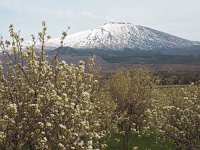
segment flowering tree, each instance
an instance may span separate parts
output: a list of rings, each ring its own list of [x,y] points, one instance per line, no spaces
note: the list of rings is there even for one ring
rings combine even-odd
[[[192,150],[200,148],[200,94],[199,87],[192,85],[190,87],[161,89],[157,90],[158,97],[154,101],[154,109],[148,112],[151,119],[151,126],[155,129],[157,134],[159,138],[172,142],[176,145],[177,149],[185,149]]]
[[[131,132],[135,130],[139,133],[141,132],[144,126],[145,122],[147,118],[145,115],[146,110],[151,108],[151,91],[153,84],[152,76],[150,72],[145,68],[143,67],[139,67],[141,68],[135,68],[128,70],[122,69],[115,73],[107,82],[107,87],[111,94],[113,99],[117,103],[117,107],[115,111],[117,113],[115,114],[119,116],[120,121],[118,125],[119,129],[119,132],[123,135],[124,139],[124,150],[127,150],[128,148],[129,143],[129,139]]]
[[[23,39],[19,36],[21,34],[14,32],[12,24],[9,29],[11,38],[11,42],[1,40],[0,46],[5,54],[7,61],[0,64],[0,149],[14,149],[18,150],[25,149],[75,149],[79,150],[84,149],[104,149],[106,145],[104,143],[104,138],[106,138],[112,128],[112,113],[115,108],[115,103],[106,101],[109,99],[109,94],[99,88],[98,80],[94,73],[94,58],[90,58],[87,66],[84,61],[79,62],[78,66],[66,64],[64,61],[59,62],[56,56],[53,61],[49,61],[44,52],[45,47],[45,43],[50,37],[46,35],[46,26],[44,21],[43,23],[43,30],[39,34],[39,41],[41,44],[41,49],[35,52],[34,48],[36,41],[34,35],[32,45],[27,47],[25,51],[22,45]],[[61,40],[61,46],[66,35],[64,31]]]

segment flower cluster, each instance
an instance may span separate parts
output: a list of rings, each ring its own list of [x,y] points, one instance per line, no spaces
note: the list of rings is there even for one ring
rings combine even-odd
[[[199,87],[192,85],[191,86],[182,88],[179,87],[164,89],[157,90],[157,97],[155,97],[154,105],[154,109],[148,112],[149,116],[151,120],[150,125],[152,127],[156,130],[158,137],[164,139],[165,141],[169,141],[175,144],[177,148],[182,149],[196,149],[200,148],[200,94]]]

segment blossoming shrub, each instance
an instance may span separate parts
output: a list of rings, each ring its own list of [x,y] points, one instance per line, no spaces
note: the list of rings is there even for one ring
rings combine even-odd
[[[94,58],[90,59],[87,66],[84,61],[80,61],[78,66],[66,64],[65,61],[58,61],[55,55],[54,61],[49,61],[44,52],[45,45],[46,29],[45,23],[43,23],[43,31],[39,35],[39,40],[41,44],[41,49],[35,53],[34,49],[35,39],[33,35],[33,45],[30,46],[23,50],[22,43],[23,40],[18,33],[14,32],[13,27],[10,25],[11,42],[1,40],[1,46],[7,58],[7,62],[0,65],[0,149],[14,149],[18,150],[25,149],[50,149],[54,150],[65,149],[89,150],[96,149],[105,149],[104,139],[108,135],[112,125],[112,112],[115,108],[115,104],[107,101],[109,98],[109,94],[99,89],[98,80],[93,72]],[[61,40],[61,44],[66,34],[64,32]]]
[[[134,131],[140,134],[142,130],[145,125],[147,120],[147,116],[145,116],[145,112],[149,109],[150,109],[152,104],[151,101],[152,94],[151,93],[153,85],[153,80],[151,72],[146,68],[144,67],[137,67],[129,70],[127,69],[122,69],[115,73],[107,82],[108,86],[108,90],[110,91],[112,97],[116,103],[117,107],[115,111],[117,113],[115,114],[119,116],[120,121],[118,125],[119,129],[119,132],[123,135],[124,139],[124,150],[128,149],[130,134]]]
[[[198,86],[191,85],[190,87],[186,87],[182,88],[179,87],[175,88],[158,89],[157,92],[158,96],[154,99],[154,109],[148,112],[151,119],[151,126],[155,129],[157,134],[159,138],[172,142],[176,145],[177,149],[196,149],[200,148],[200,90]]]

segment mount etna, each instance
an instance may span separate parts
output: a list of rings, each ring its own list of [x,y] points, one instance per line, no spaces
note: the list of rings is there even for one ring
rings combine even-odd
[[[63,59],[64,59],[70,63],[75,61],[79,59],[84,59],[92,55],[96,55],[102,67],[109,66],[106,70],[110,70],[115,64],[121,65],[144,64],[149,64],[176,65],[196,65],[200,64],[200,42],[188,40],[166,33],[157,30],[142,26],[138,25],[134,25],[130,23],[116,22],[118,23],[110,22],[112,23],[107,23],[102,26],[77,33],[67,36],[64,43],[64,47],[58,48],[60,44],[60,39],[58,38],[52,39],[47,42],[48,54],[53,56],[59,50],[58,56]]]
[[[120,50],[129,49],[148,50],[171,49],[184,48],[194,46],[200,44],[200,42],[197,42],[184,39],[159,31],[146,27],[138,25],[134,25],[130,23],[116,22],[118,23],[110,22],[112,23],[107,23],[102,26],[77,33],[67,36],[66,40],[65,41],[65,46],[66,46],[78,49],[105,49]],[[52,47],[58,47],[59,45],[60,39],[58,38],[56,39],[51,39],[47,44],[47,46]]]

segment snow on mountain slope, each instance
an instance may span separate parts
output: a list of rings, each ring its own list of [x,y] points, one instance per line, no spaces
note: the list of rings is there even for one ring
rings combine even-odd
[[[79,48],[83,49],[87,48],[110,49],[118,50],[126,48],[128,48],[132,49],[137,48],[143,50],[162,49],[187,47],[198,44],[195,42],[180,38],[169,34],[152,29],[143,26],[135,25],[128,23],[122,23],[120,22],[116,23],[110,22],[112,23],[107,23],[102,26],[98,27],[97,28],[84,31],[67,36],[66,40],[65,41],[65,46],[68,46],[74,48]],[[48,47],[58,47],[59,45],[60,39],[58,38],[56,39],[51,39],[47,44]]]

